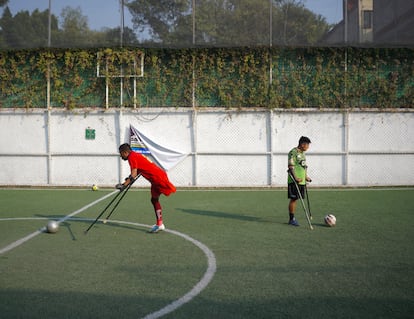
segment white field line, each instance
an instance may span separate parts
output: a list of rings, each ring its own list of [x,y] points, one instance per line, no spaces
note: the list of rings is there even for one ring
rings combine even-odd
[[[21,238],[14,242],[0,249],[0,255],[5,253],[21,245],[27,241],[42,233],[46,232],[46,227],[42,227],[42,228],[22,238]],[[116,190],[100,198],[81,208],[62,218],[56,222],[61,223],[70,218],[76,215],[93,206],[103,200],[104,200],[109,197],[118,192],[120,190]]]
[[[207,269],[202,278],[190,291],[183,296],[167,305],[161,309],[147,315],[142,319],[156,319],[161,317],[167,314],[172,312],[186,303],[187,303],[197,296],[203,290],[206,288],[213,278],[215,274],[217,268],[216,263],[216,258],[213,252],[205,245],[199,241],[183,233],[174,230],[166,229],[164,231],[180,237],[190,242],[199,248],[204,253],[207,258],[208,265]],[[121,224],[132,225],[151,228],[150,225],[141,224],[132,222],[121,221],[117,220],[109,220],[108,223],[114,223]],[[76,220],[80,220],[78,217]]]
[[[156,319],[161,317],[167,314],[172,312],[186,303],[187,303],[197,296],[201,291],[205,289],[213,278],[215,274],[217,268],[216,263],[216,258],[213,252],[205,245],[199,241],[183,233],[174,230],[166,229],[164,231],[180,237],[190,242],[196,246],[201,249],[207,258],[208,265],[207,269],[202,278],[190,291],[180,298],[172,302],[161,309],[145,316],[144,319]],[[124,224],[128,224],[132,225],[148,227],[150,228],[152,226],[135,223],[120,221],[113,220],[109,222]]]
[[[319,192],[325,192],[335,191],[339,192],[368,191],[413,191],[414,189],[413,187],[391,187],[384,187],[380,186],[376,187],[375,186],[371,187],[337,187],[315,186],[308,186],[308,190]],[[287,187],[283,187],[267,188],[269,187],[261,188],[260,187],[254,188],[222,188],[212,189],[208,188],[204,189],[200,188],[201,189],[179,189],[179,192],[242,192],[250,192],[254,191],[261,192],[287,192]],[[148,189],[140,188],[134,188],[129,191],[138,192],[143,191],[148,192]]]
[[[165,230],[184,238],[191,242],[202,250],[206,256],[208,260],[208,267],[202,279],[186,294],[180,298],[174,301],[163,308],[144,317],[144,319],[156,319],[161,317],[171,312],[172,312],[186,303],[187,303],[197,296],[201,291],[205,289],[213,278],[215,274],[216,270],[216,259],[214,253],[206,246],[200,242],[184,234],[175,231]]]
[[[207,258],[208,265],[207,269],[202,278],[191,290],[181,297],[162,308],[145,316],[143,319],[157,319],[165,315],[174,311],[197,296],[201,291],[205,289],[214,277],[217,268],[216,263],[216,258],[213,252],[205,245],[199,241],[183,233],[173,230],[165,229],[164,231],[183,238],[201,249]],[[124,224],[150,228],[150,225],[114,220],[109,220],[108,223]],[[0,218],[0,221],[14,220],[45,219],[47,218]],[[74,221],[91,221],[94,219],[80,218],[73,218]],[[36,232],[24,238],[30,239],[29,236],[34,237],[37,232]],[[69,215],[59,221],[61,221],[69,219]],[[73,216],[74,213],[70,214]]]

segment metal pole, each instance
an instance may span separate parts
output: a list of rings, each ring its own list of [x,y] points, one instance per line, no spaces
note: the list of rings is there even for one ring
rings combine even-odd
[[[273,117],[273,111],[272,107],[268,113],[266,113],[268,125],[267,123],[267,137],[268,141],[269,161],[270,159],[269,166],[269,172],[268,181],[269,187],[273,185],[273,175],[274,166],[273,162],[274,158],[273,145],[273,125],[272,121]]]
[[[192,129],[193,139],[193,149],[194,153],[193,162],[193,186],[197,186],[198,182],[197,173],[198,166],[197,168],[197,120],[196,97],[195,93],[196,87],[195,64],[195,53],[193,50],[192,57],[192,106],[193,110],[192,115],[192,123],[193,131]],[[195,30],[196,4],[195,0],[192,0],[192,43],[194,48],[196,43]]]
[[[192,59],[192,107],[195,108],[196,102],[196,93],[195,95],[196,85],[195,66],[195,54],[193,50]],[[196,41],[195,32],[195,17],[196,11],[195,4],[195,0],[192,0],[192,39],[193,49],[195,46]]]
[[[106,103],[105,101],[106,109],[110,108],[109,107],[109,83],[108,66],[108,62],[106,57],[106,64],[105,69],[106,73],[105,90],[105,97]]]
[[[347,49],[348,43],[348,0],[344,0],[344,36],[345,48],[344,67],[344,101],[345,107],[348,107],[347,102],[347,66],[348,58],[347,53],[348,47]]]
[[[51,167],[52,163],[51,144],[51,111],[49,108],[46,113],[46,117],[47,125],[46,129],[47,131],[47,185],[51,185],[53,181],[52,176],[52,169]]]
[[[46,74],[47,80],[47,108],[49,111],[50,107],[50,59],[48,56],[47,69],[47,76]],[[50,48],[51,44],[51,0],[49,0],[48,17],[48,48]]]
[[[124,25],[124,0],[120,0],[120,46],[122,49],[123,45],[123,41]]]
[[[137,97],[136,82],[137,84],[136,76],[134,76],[133,81],[134,90],[133,91],[133,95],[134,103],[133,101],[134,109],[137,107]]]
[[[269,6],[270,4],[269,13],[269,43],[271,49],[272,47],[272,38],[273,34],[272,29],[272,14],[273,0],[269,0]],[[269,83],[271,86],[272,82],[272,52],[270,49],[269,70]]]
[[[344,42],[347,43],[348,43],[348,0],[344,0],[344,33]]]
[[[48,22],[48,47],[52,46],[51,45],[51,0],[49,0],[49,5]]]
[[[347,186],[348,185],[349,177],[349,129],[349,112],[347,109],[343,114],[343,127],[344,133],[343,131],[344,139],[344,144],[343,149],[344,153],[343,166],[344,171],[343,172],[343,185]]]
[[[51,92],[50,73],[50,57],[48,57],[47,68],[47,183],[49,186],[52,182],[51,173],[51,164],[52,160],[51,151],[51,129],[50,125],[51,117],[51,105],[50,101],[51,99],[51,95],[50,90]],[[48,48],[52,47],[51,46],[51,0],[49,0],[48,17]]]
[[[195,5],[195,0],[192,0],[192,42],[193,46],[194,46],[196,42],[195,31],[195,16],[196,12]]]
[[[123,41],[124,25],[124,0],[120,0],[120,46],[122,49],[123,45]],[[120,82],[120,105],[122,108],[123,104],[123,73],[122,60],[122,56],[121,59],[121,64],[120,69],[121,67]]]

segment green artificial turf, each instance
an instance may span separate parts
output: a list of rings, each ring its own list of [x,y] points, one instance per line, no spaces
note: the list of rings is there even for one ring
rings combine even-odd
[[[164,318],[409,318],[414,312],[414,277],[413,226],[414,190],[405,188],[379,189],[309,190],[314,228],[310,231],[300,204],[296,213],[301,227],[288,226],[286,190],[236,190],[198,191],[178,190],[176,194],[161,199],[166,227],[191,237],[207,246],[215,255],[218,270],[205,290]],[[107,204],[107,199],[64,222],[56,234],[41,234],[0,256],[0,317],[6,318],[141,318],[162,308],[183,296],[200,281],[207,269],[207,258],[197,246],[181,237],[170,233],[148,234],[146,226],[120,223],[97,224],[84,236],[84,231]],[[104,196],[109,191],[69,190],[20,190],[0,189],[0,218],[37,218],[24,220],[0,220],[0,249],[44,226],[48,220],[38,218],[61,218]],[[152,225],[155,221],[148,190],[130,190],[111,218],[121,221]],[[337,218],[337,226],[332,228],[323,225],[323,216],[332,212]]]

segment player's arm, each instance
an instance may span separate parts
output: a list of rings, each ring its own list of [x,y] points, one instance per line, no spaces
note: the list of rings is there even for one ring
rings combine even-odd
[[[295,180],[298,183],[302,181],[301,179],[296,177],[294,168],[296,163],[295,158],[295,154],[292,152],[290,152],[288,156],[288,170],[291,175]]]
[[[115,187],[121,191],[122,191],[137,178],[138,174],[138,170],[136,168],[132,168],[131,170],[131,174],[126,178],[125,179],[124,183],[120,184],[117,184]]]
[[[137,178],[138,174],[138,170],[135,168],[131,168],[131,173],[125,180],[124,185],[127,186],[133,182]]]
[[[294,171],[294,166],[290,165],[289,164],[288,169],[289,173],[291,174],[297,183],[301,182],[302,180],[301,178],[297,178]]]
[[[310,182],[308,183],[312,182],[312,180],[308,175],[307,167],[308,169],[307,165],[303,166],[305,167],[305,172],[306,176],[305,174],[306,177],[305,178],[306,182]]]

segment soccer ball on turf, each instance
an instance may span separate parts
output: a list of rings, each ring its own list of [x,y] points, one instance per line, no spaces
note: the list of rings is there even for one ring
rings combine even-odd
[[[58,222],[51,220],[53,221],[49,221],[46,228],[47,228],[47,232],[50,233],[56,233],[58,231],[59,227],[59,226]]]
[[[93,183],[92,188],[93,191],[97,191],[98,189],[98,187],[95,183],[94,185]]]
[[[324,217],[324,221],[326,225],[330,227],[334,227],[336,224],[336,217],[332,214],[328,214]]]

